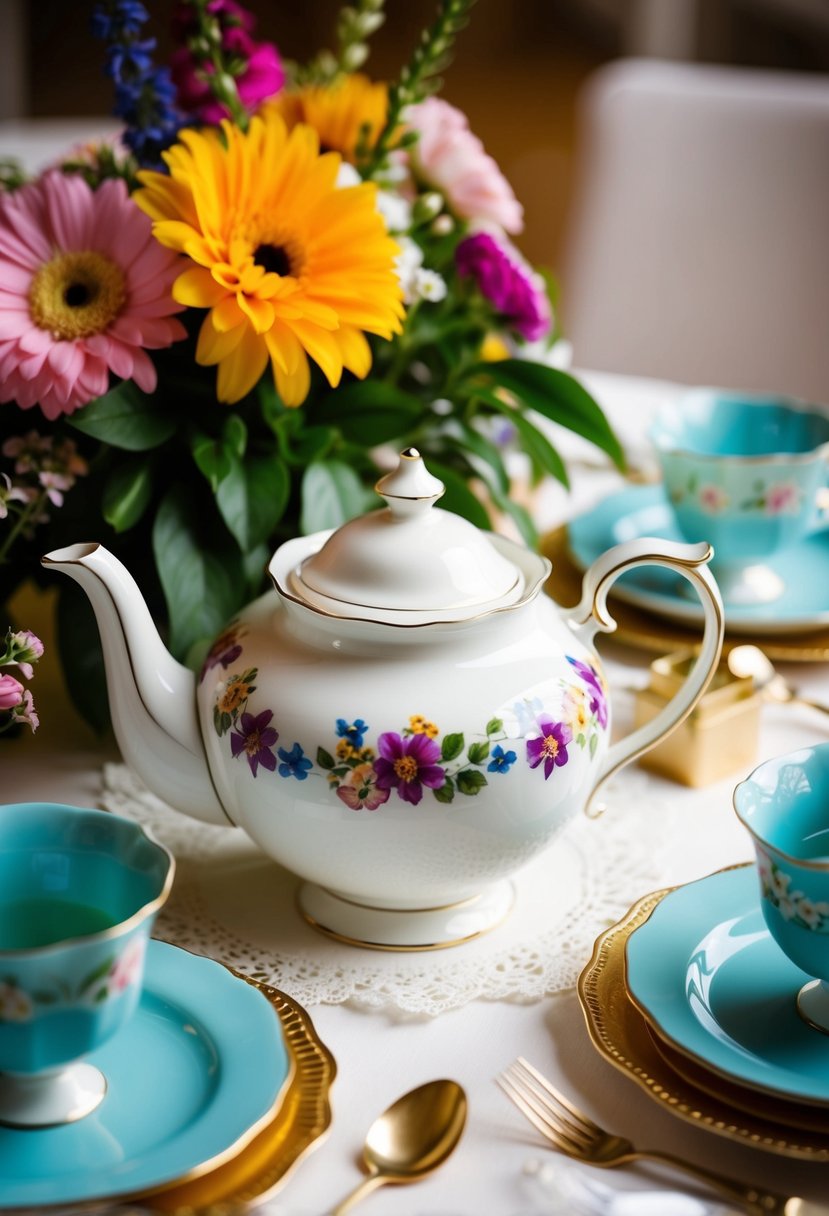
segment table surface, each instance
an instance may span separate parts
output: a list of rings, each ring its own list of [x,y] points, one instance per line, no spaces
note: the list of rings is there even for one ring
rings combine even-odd
[[[570,992],[531,1004],[475,1002],[435,1019],[406,1018],[342,1006],[318,1006],[310,1010],[319,1033],[336,1058],[339,1071],[332,1094],[334,1118],[329,1136],[299,1168],[268,1210],[289,1216],[318,1216],[332,1207],[361,1177],[359,1156],[365,1132],[377,1114],[405,1090],[439,1076],[454,1077],[466,1087],[470,1103],[468,1127],[458,1151],[440,1171],[415,1187],[386,1188],[365,1201],[373,1216],[426,1213],[436,1216],[521,1216],[553,1210],[529,1184],[524,1168],[529,1160],[550,1159],[539,1138],[494,1084],[494,1076],[520,1054],[530,1059],[606,1127],[635,1136],[637,1144],[669,1151],[752,1183],[814,1198],[829,1196],[829,1166],[798,1162],[740,1145],[676,1119],[598,1055],[590,1042],[576,995]],[[98,741],[73,712],[57,672],[44,662],[37,678],[42,725],[38,734],[3,742],[1,777],[4,801],[39,799],[93,805],[99,796],[101,764],[118,756],[113,744]],[[730,792],[740,775],[699,791],[671,785],[671,803],[688,809],[666,854],[660,886],[690,880],[750,856],[749,842],[730,808]],[[622,483],[619,475],[603,467],[595,450],[568,434],[556,436],[571,465],[573,488],[569,495],[556,485],[544,486],[533,507],[546,527],[558,524]],[[585,372],[584,377],[637,460],[648,457],[642,441],[649,416],[678,386]],[[758,759],[826,739],[829,721],[813,711],[790,707],[765,710]],[[23,154],[35,168],[54,156],[55,129],[49,139],[20,124],[0,124],[0,152]],[[647,656],[606,643],[602,646],[612,684],[643,668]],[[799,665],[783,671],[805,692],[820,698],[828,674],[823,666]],[[601,1179],[620,1189],[653,1185],[654,1175],[616,1172]],[[686,1184],[678,1174],[666,1179],[677,1190]],[[64,123],[66,140],[78,124]]]

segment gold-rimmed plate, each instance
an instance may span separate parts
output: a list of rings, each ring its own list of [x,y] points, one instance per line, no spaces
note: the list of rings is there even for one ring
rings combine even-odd
[[[609,608],[618,626],[613,636],[618,641],[652,653],[664,654],[700,644],[699,629],[666,619],[623,601],[611,594],[608,600]],[[743,635],[731,631],[726,619],[726,633],[723,649],[725,655],[737,645],[747,644],[760,645],[772,661],[809,662],[829,662],[829,628],[824,627],[796,635],[778,634]],[[583,572],[575,562],[569,550],[567,527],[563,526],[546,534],[541,540],[540,551],[551,560],[553,568],[544,590],[558,603],[565,607],[577,604],[581,597]]]
[[[628,938],[649,916],[670,888],[647,895],[634,904],[626,916],[597,939],[592,957],[578,979],[578,994],[590,1037],[600,1054],[612,1065],[635,1082],[668,1111],[687,1122],[727,1138],[789,1157],[820,1162],[829,1161],[829,1131],[791,1127],[780,1113],[773,1117],[778,1100],[770,1096],[762,1114],[736,1108],[717,1094],[700,1089],[673,1070],[654,1043],[645,1020],[630,1001],[625,986],[625,948]]]
[[[155,1211],[185,1216],[211,1208],[232,1210],[236,1205],[268,1199],[283,1185],[291,1171],[312,1148],[318,1145],[329,1129],[331,1121],[330,1090],[336,1075],[336,1064],[332,1055],[319,1038],[308,1014],[299,1004],[277,989],[233,969],[227,969],[260,991],[273,1007],[279,1020],[293,1069],[291,1081],[282,1101],[272,1119],[238,1155],[192,1181],[170,1185],[149,1195],[133,1197],[135,1201]]]

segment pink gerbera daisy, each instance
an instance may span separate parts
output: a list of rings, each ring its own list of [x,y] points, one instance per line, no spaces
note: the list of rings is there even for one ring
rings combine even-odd
[[[49,420],[67,414],[108,391],[109,371],[149,392],[156,388],[157,372],[145,349],[160,349],[185,336],[184,326],[171,315],[182,310],[172,299],[171,284],[180,272],[177,256],[154,241],[150,221],[130,200],[123,180],[107,180],[94,192],[81,177],[50,171],[37,181],[0,197],[0,400],[28,408],[38,403]]]

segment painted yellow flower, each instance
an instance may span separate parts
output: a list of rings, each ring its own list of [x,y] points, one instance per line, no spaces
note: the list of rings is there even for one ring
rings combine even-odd
[[[186,254],[194,264],[173,283],[173,298],[187,306],[210,309],[199,334],[196,358],[201,365],[218,365],[217,393],[220,401],[237,402],[255,386],[270,359],[278,393],[286,405],[300,405],[310,389],[309,355],[335,388],[345,367],[362,379],[372,367],[367,332],[389,339],[400,330],[404,307],[393,260],[399,251],[376,208],[373,183],[338,189],[335,184],[341,158],[335,154],[320,155],[317,133],[302,123],[289,132],[277,112],[272,112],[252,119],[247,133],[225,121],[219,129],[183,130],[179,142],[163,154],[170,175],[145,170],[133,198],[154,221],[153,232],[161,244]]]
[[[439,733],[439,728],[433,723],[429,721],[422,715],[415,715],[410,717],[409,722],[409,728],[412,734],[423,734],[432,739],[436,738]]]
[[[272,110],[280,114],[290,129],[300,123],[304,123],[316,129],[322,150],[339,152],[349,162],[354,163],[362,129],[367,127],[367,144],[371,146],[385,124],[388,107],[388,93],[386,85],[373,82],[363,74],[353,73],[328,86],[308,85],[293,91],[284,90],[273,99],[266,102],[260,112],[266,114]]]

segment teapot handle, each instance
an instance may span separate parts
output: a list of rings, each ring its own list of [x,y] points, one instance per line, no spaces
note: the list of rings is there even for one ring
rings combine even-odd
[[[713,548],[707,543],[681,544],[660,539],[644,537],[616,545],[600,556],[584,574],[582,600],[568,616],[568,624],[578,638],[590,649],[597,631],[612,632],[617,625],[607,608],[607,595],[613,583],[624,571],[647,564],[659,565],[676,571],[692,584],[699,595],[704,615],[703,637],[698,657],[685,683],[665,707],[649,722],[610,747],[586,804],[586,814],[595,818],[603,812],[604,805],[593,806],[596,794],[607,779],[626,764],[642,755],[665,737],[689,715],[705,691],[715,671],[721,654],[724,632],[724,609],[717,585],[707,565],[713,555]]]

